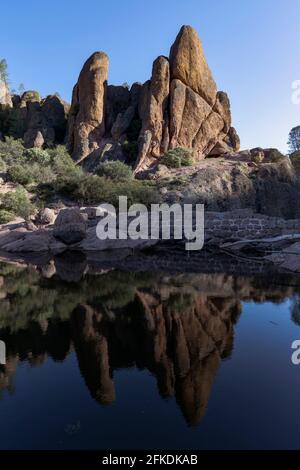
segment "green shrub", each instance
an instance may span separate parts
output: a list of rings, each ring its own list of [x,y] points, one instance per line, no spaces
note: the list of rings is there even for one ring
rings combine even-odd
[[[290,154],[290,157],[292,164],[297,172],[300,172],[300,152],[292,152],[294,153]]]
[[[55,183],[55,189],[61,193],[66,195],[72,199],[87,204],[98,204],[103,202],[110,203],[117,206],[119,201],[119,196],[127,196],[128,200],[128,204],[141,203],[148,206],[159,201],[158,192],[152,183],[134,180],[120,181],[111,180],[97,175],[73,175],[68,178],[59,178]]]
[[[34,163],[30,168],[33,181],[36,183],[41,184],[46,184],[51,182],[55,180],[56,176],[54,172],[51,167],[52,166],[42,166],[37,163]]]
[[[4,224],[8,223],[13,220],[15,216],[14,213],[11,212],[4,209],[0,209],[0,224]]]
[[[23,93],[21,98],[27,102],[28,101],[40,101],[41,99],[40,95],[37,91],[33,90],[28,90]]]
[[[191,151],[187,149],[182,149],[181,156],[181,166],[188,167],[188,166],[192,166],[194,163],[193,158],[192,151]]]
[[[62,177],[63,176],[70,176],[70,174],[82,174],[83,176],[83,171],[79,165],[78,167],[72,159],[65,146],[60,145],[52,149],[47,150],[51,158],[51,164],[53,172],[58,176]]]
[[[279,150],[274,148],[275,149],[270,149],[267,153],[267,157],[272,163],[276,163],[280,161],[285,157]]]
[[[27,165],[15,164],[17,165],[13,165],[8,169],[7,174],[9,180],[15,183],[21,184],[21,185],[25,186],[33,182],[33,176],[31,170],[31,168]]]
[[[10,108],[8,116],[7,125],[7,135],[8,135],[16,139],[20,139],[24,137],[23,136],[26,130],[26,121],[23,114],[22,113],[22,109],[14,108]]]
[[[173,153],[171,152],[173,151],[170,151],[165,154],[161,161],[161,163],[165,165],[169,168],[180,168],[181,166],[181,158],[177,155]]]
[[[138,143],[135,141],[131,142],[127,141],[126,140],[122,146],[122,148],[123,152],[126,157],[126,161],[129,163],[133,163],[136,161],[138,154]]]
[[[161,161],[161,163],[165,165],[169,168],[179,168],[182,166],[192,166],[193,164],[192,150],[180,147],[176,148],[168,151],[163,157]]]
[[[141,203],[148,205],[159,201],[158,192],[153,183],[134,180],[131,168],[122,162],[108,162],[100,164],[95,175],[86,174],[82,168],[74,162],[64,146],[58,146],[47,150],[33,149],[25,149],[21,142],[9,138],[0,143],[0,164],[7,168],[7,175],[10,180],[23,186],[35,184],[30,190],[34,189],[41,203],[52,201],[58,194],[63,195],[77,202],[89,204],[98,204],[103,202],[118,204],[118,196],[128,196],[128,204]],[[20,216],[26,219],[34,212],[35,208],[30,201],[24,188],[20,188],[15,192],[11,192],[3,195],[0,204],[0,209],[5,210],[16,216]],[[135,161],[137,153],[137,143],[128,142],[125,146],[134,156]]]
[[[17,216],[19,216],[26,220],[28,220],[31,215],[35,213],[35,207],[30,201],[27,193],[24,188],[20,187],[14,192],[9,192],[2,195],[1,200],[1,209],[5,209],[7,211],[12,213]]]
[[[82,182],[85,177],[83,173],[70,172],[70,174],[68,175],[64,175],[58,176],[56,180],[53,185],[53,187],[54,191],[69,196],[71,196],[75,194],[80,186]]]
[[[26,160],[33,163],[37,163],[43,166],[48,165],[50,164],[51,158],[49,154],[46,150],[44,150],[37,148],[30,148],[25,151],[25,156]]]
[[[113,184],[103,184],[102,189],[102,200],[106,202],[110,203],[117,207],[119,200],[119,196],[126,196],[128,200],[128,206],[137,203],[143,204],[148,207],[152,204],[159,202],[159,194],[155,187],[149,183],[141,181],[134,180],[126,182],[120,182]]]
[[[8,165],[24,162],[24,153],[25,149],[23,145],[21,140],[17,140],[12,138],[13,137],[7,137],[6,136],[5,141],[0,141],[0,156],[3,161]]]
[[[0,172],[6,172],[7,166],[5,162],[1,156],[0,158]]]
[[[107,178],[112,180],[119,181],[126,181],[131,180],[133,176],[131,168],[127,165],[119,161],[113,161],[109,162],[100,163],[96,171],[96,173],[98,176]]]
[[[96,175],[90,175],[92,176],[87,175],[87,176],[82,177],[77,180],[78,185],[76,189],[74,190],[73,195],[77,200],[81,200],[89,204],[95,203],[95,204],[103,202],[103,187],[105,184],[105,180]]]
[[[8,134],[9,122],[10,107],[6,105],[0,104],[0,126],[1,132],[3,135],[7,135]]]
[[[135,180],[130,184],[125,186],[123,190],[125,194],[128,198],[128,205],[138,203],[143,204],[149,207],[153,204],[159,203],[160,199],[159,194],[156,187],[152,184],[140,181]]]
[[[22,138],[26,129],[24,116],[22,114],[21,110],[17,108],[11,108],[8,106],[0,105],[0,126],[2,133],[6,136],[10,136],[16,139]]]

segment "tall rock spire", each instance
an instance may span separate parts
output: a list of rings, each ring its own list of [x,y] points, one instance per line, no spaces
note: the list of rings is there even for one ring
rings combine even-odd
[[[170,60],[171,80],[178,79],[204,99],[209,105],[213,106],[216,98],[217,88],[211,72],[207,63],[204,53],[203,47],[197,32],[190,26],[182,26],[178,35],[170,51]]]
[[[104,52],[96,52],[85,62],[73,91],[72,102],[70,113],[69,130],[69,144],[74,160],[81,160],[100,147],[101,140],[105,132],[105,103],[108,74],[109,58]]]

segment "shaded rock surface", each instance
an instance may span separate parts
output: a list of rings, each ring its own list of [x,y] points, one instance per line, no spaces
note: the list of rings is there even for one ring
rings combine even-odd
[[[165,169],[162,173],[160,164],[154,169],[148,172],[147,178],[156,179],[164,199],[168,203],[178,202],[183,203],[205,204],[205,211],[230,211],[238,209],[251,209],[258,213],[272,216],[288,218],[298,218],[300,214],[299,206],[295,202],[300,198],[300,186],[289,158],[285,157],[276,163],[262,163],[258,165],[251,162],[249,155],[231,154],[223,158],[212,159],[208,158],[191,167],[176,169]]]
[[[53,209],[45,208],[43,209],[41,209],[38,213],[36,219],[37,222],[42,225],[46,225],[54,223],[56,217],[55,213]]]
[[[86,236],[86,221],[78,208],[71,208],[69,209],[64,209],[60,211],[55,221],[53,232],[54,237],[61,241],[67,245],[70,245],[82,241]]]
[[[5,135],[12,135],[15,137],[24,139],[24,143],[27,148],[35,147],[40,148],[46,147],[55,144],[60,144],[64,143],[66,134],[69,105],[57,95],[48,95],[45,99],[41,99],[40,95],[34,90],[23,92],[22,96],[14,95],[11,98],[12,103],[10,107],[5,109],[6,117],[6,127],[0,130]]]

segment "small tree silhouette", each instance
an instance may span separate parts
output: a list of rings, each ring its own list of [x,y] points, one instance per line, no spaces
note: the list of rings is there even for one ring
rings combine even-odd
[[[288,144],[290,153],[299,152],[300,150],[300,126],[296,126],[290,131],[288,140]]]

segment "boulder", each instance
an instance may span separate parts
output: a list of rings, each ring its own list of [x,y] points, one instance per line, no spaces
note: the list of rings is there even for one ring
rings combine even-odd
[[[6,244],[1,248],[5,251],[13,253],[23,253],[44,252],[49,251],[49,240],[51,236],[50,234],[44,231],[36,230],[38,231],[29,231],[25,233],[22,237],[10,242]]]
[[[234,152],[239,152],[240,148],[240,139],[235,128],[231,126],[227,135],[224,140],[225,144],[226,142],[228,146],[231,147]]]
[[[60,211],[55,221],[53,233],[54,237],[61,241],[67,245],[75,244],[83,240],[86,236],[86,232],[87,228],[85,219],[78,208],[68,208]]]
[[[24,146],[27,148],[33,148],[31,147],[39,148],[43,148],[45,141],[43,135],[41,131],[37,129],[28,129],[25,133],[23,138],[24,142]]]
[[[4,249],[4,245],[5,246],[16,241],[23,239],[26,233],[27,233],[27,229],[24,227],[14,228],[16,229],[8,228],[0,231],[0,249]]]
[[[240,148],[240,140],[235,129],[231,126],[225,138],[220,140],[211,151],[208,156],[220,156],[226,154],[230,154],[239,152]]]
[[[88,228],[86,238],[78,244],[77,248],[86,251],[94,251],[119,250],[128,248],[137,250],[141,250],[146,249],[157,244],[159,240],[154,240],[150,239],[144,240],[143,239],[133,240],[130,238],[124,238],[128,235],[123,231],[119,231],[120,238],[113,240],[109,239],[103,240],[99,239],[96,232],[96,227],[94,226]]]
[[[12,104],[13,108],[10,110],[11,116],[20,138],[23,138],[25,146],[28,148],[36,147],[41,148],[55,144],[63,143],[65,138],[67,125],[67,116],[70,106],[57,95],[48,95],[43,101],[37,91],[25,91],[21,97],[17,95],[13,95],[12,100]]]
[[[224,124],[223,131],[226,135],[229,131],[231,126],[231,116],[230,103],[228,95],[224,92],[220,90],[217,94],[215,105],[214,104],[213,110],[219,114],[223,120]]]
[[[254,148],[250,150],[250,155],[251,161],[257,164],[261,163],[263,162],[265,157],[264,150],[261,148]]]
[[[51,260],[51,261],[41,267],[41,272],[43,277],[49,279],[51,279],[54,275],[56,272],[55,263],[54,265],[54,260]]]
[[[230,154],[232,150],[232,148],[228,146],[228,145],[225,141],[221,141],[220,143],[219,141],[211,151],[209,155],[209,156],[214,157],[216,157],[222,155]]]
[[[42,225],[46,225],[53,224],[56,218],[56,216],[54,210],[49,208],[44,208],[39,211],[36,218],[37,223],[41,224]]]
[[[155,173],[154,174],[154,179],[156,179],[165,178],[170,176],[170,172],[169,168],[165,165],[161,164],[159,164],[156,169]]]
[[[244,159],[245,160],[247,160],[251,158],[251,155],[250,150],[240,150],[238,153],[238,155]]]
[[[33,90],[26,90],[22,95],[20,101],[20,107],[27,107],[27,101],[28,103],[33,102],[40,102],[41,100],[40,94],[37,91]]]
[[[41,109],[43,120],[43,127],[48,130],[43,132],[46,143],[48,144],[48,140],[52,140],[57,143],[62,143],[64,142],[67,126],[67,117],[69,112],[70,106],[66,101],[62,100],[59,96],[55,95],[48,95],[42,104]],[[49,145],[51,144],[49,141]]]
[[[31,221],[27,221],[26,223],[25,221],[25,226],[28,231],[36,231],[38,230],[38,226],[37,228],[36,225]]]

